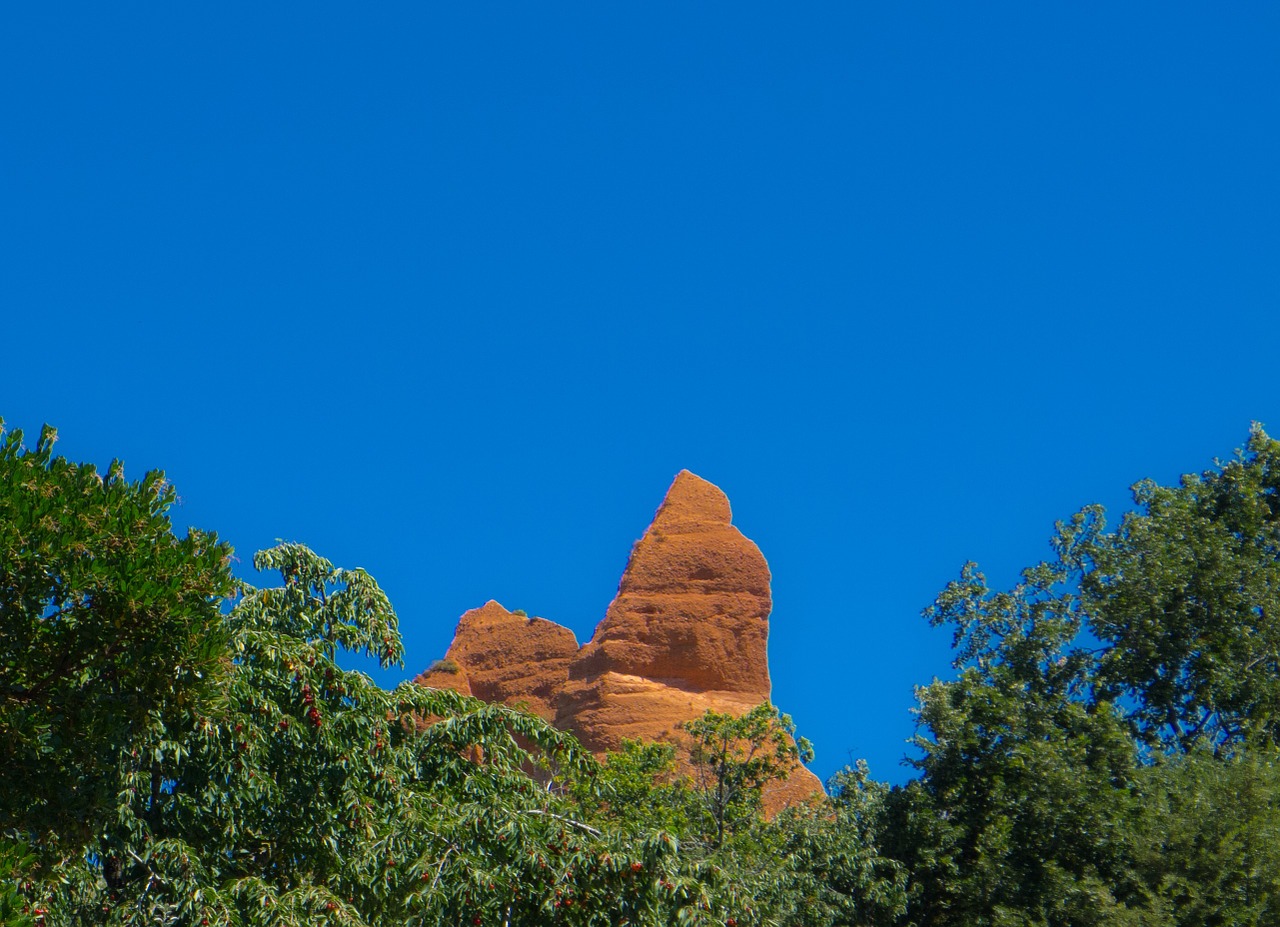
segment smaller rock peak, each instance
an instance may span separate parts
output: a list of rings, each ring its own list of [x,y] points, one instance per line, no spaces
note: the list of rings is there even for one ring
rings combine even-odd
[[[728,526],[731,522],[731,511],[728,497],[719,487],[686,469],[677,474],[655,516],[653,526],[664,529],[687,526]]]
[[[469,626],[476,625],[491,624],[497,622],[503,622],[516,616],[496,601],[491,599],[482,606],[465,612],[461,619],[460,624]]]

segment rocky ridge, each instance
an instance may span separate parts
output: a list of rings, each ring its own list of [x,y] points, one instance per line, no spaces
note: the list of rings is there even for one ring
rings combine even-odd
[[[686,470],[677,475],[651,525],[634,546],[617,594],[589,642],[579,648],[574,633],[550,621],[510,612],[493,600],[463,615],[445,658],[415,680],[424,685],[458,690],[492,702],[520,705],[576,735],[587,748],[598,753],[618,748],[625,737],[682,743],[676,724],[698,717],[708,709],[740,715],[771,697],[767,658],[768,619],[772,608],[769,568],[758,547],[732,525],[728,499],[718,487]],[[821,783],[807,769],[797,768],[785,782],[775,784],[764,798],[769,812],[820,793]]]

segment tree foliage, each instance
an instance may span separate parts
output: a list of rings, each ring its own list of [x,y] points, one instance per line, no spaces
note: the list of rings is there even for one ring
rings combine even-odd
[[[1276,742],[1280,729],[1280,489],[1280,445],[1255,425],[1245,449],[1228,462],[1198,475],[1186,475],[1176,487],[1163,487],[1147,479],[1133,487],[1137,510],[1125,516],[1116,532],[1079,531],[1072,564],[1081,575],[1081,594],[1091,633],[1106,645],[1097,668],[1097,683],[1108,697],[1125,697],[1136,706],[1131,718],[1147,740],[1186,751],[1202,741],[1229,747],[1261,734]]]
[[[694,770],[693,791],[701,818],[706,821],[706,838],[716,847],[722,846],[727,836],[757,818],[761,810],[763,785],[784,778],[802,761],[808,762],[813,756],[812,746],[803,738],[795,739],[795,728],[791,719],[769,703],[764,703],[739,716],[707,710],[702,716],[679,726],[692,740],[689,758]]]
[[[831,800],[787,808],[771,825],[756,825],[754,853],[747,856],[743,870],[769,873],[762,890],[762,907],[770,911],[773,922],[801,927],[817,924],[838,927],[879,927],[896,923],[906,911],[906,873],[902,865],[881,852],[885,836],[887,787],[870,779],[865,763],[838,772],[830,782]]]
[[[284,585],[265,589],[243,587],[228,617],[231,663],[224,701],[141,745],[125,760],[114,822],[76,863],[64,862],[40,903],[65,922],[222,924],[235,925],[294,923],[385,924],[663,922],[670,914],[705,903],[697,887],[679,874],[673,839],[622,840],[574,819],[570,803],[525,773],[529,763],[541,763],[551,776],[590,776],[595,762],[572,739],[530,715],[408,682],[389,692],[335,662],[341,649],[368,651],[388,663],[401,655],[395,616],[381,590],[364,571],[338,569],[299,545],[285,544],[257,556],[256,565],[280,571]]]
[[[1252,750],[1225,758],[1202,749],[1158,761],[1140,772],[1138,782],[1139,812],[1132,838],[1134,867],[1148,896],[1152,924],[1274,927],[1280,923],[1280,766],[1271,750]]]
[[[150,472],[139,482],[128,481],[118,460],[101,476],[92,465],[76,465],[52,453],[57,433],[46,425],[34,449],[24,449],[22,431],[0,435],[0,765],[5,777],[0,793],[0,831],[18,831],[45,844],[54,840],[74,849],[88,841],[119,788],[120,759],[138,740],[151,734],[210,694],[225,640],[219,606],[233,583],[228,566],[230,549],[211,534],[192,530],[182,539],[174,535],[167,511],[176,496],[161,472]]]
[[[1255,426],[1246,449],[1229,462],[1167,488],[1146,480],[1133,488],[1137,508],[1109,533],[1101,507],[1090,506],[1056,528],[1053,559],[1028,568],[1013,589],[994,592],[971,563],[925,613],[932,622],[953,627],[959,677],[920,688],[918,778],[890,796],[887,851],[910,872],[911,924],[1018,925],[1272,923],[1280,907],[1275,881],[1258,866],[1280,851],[1274,769],[1280,644],[1276,519],[1277,445]],[[1226,826],[1225,796],[1233,788],[1245,797],[1239,822]]]
[[[1101,508],[1089,506],[1055,528],[1051,558],[1028,568],[1010,590],[992,589],[973,563],[940,592],[925,617],[953,631],[956,677],[919,687],[913,780],[891,789],[858,765],[834,777],[828,798],[763,817],[761,791],[812,755],[788,718],[766,703],[741,716],[710,712],[683,725],[683,745],[630,743],[598,763],[567,734],[524,712],[406,683],[389,692],[344,666],[344,654],[362,653],[390,666],[403,657],[397,616],[376,581],[364,570],[339,568],[300,544],[282,543],[253,559],[280,582],[259,589],[230,577],[230,550],[209,533],[173,534],[167,511],[175,497],[160,473],[131,484],[115,462],[104,476],[54,455],[52,429],[28,452],[15,431],[0,443],[0,926],[51,927],[66,925],[489,925],[795,927],[1078,927],[1090,925],[1280,927],[1280,652],[1276,445],[1257,427],[1238,456],[1168,488],[1146,481],[1134,487],[1136,509],[1109,531]]]

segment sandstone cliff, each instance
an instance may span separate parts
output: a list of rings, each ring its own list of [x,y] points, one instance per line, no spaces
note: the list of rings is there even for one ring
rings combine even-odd
[[[684,470],[675,479],[648,530],[634,546],[617,594],[590,641],[580,649],[572,632],[544,619],[526,619],[492,601],[463,615],[445,661],[417,678],[421,684],[467,692],[485,700],[525,706],[563,729],[571,730],[590,750],[601,752],[619,747],[624,737],[682,742],[676,725],[708,710],[741,714],[771,697],[767,660],[768,618],[771,610],[770,573],[759,548],[732,526],[729,500],[718,487]],[[770,812],[819,793],[822,787],[814,775],[802,767],[766,793],[766,807]]]

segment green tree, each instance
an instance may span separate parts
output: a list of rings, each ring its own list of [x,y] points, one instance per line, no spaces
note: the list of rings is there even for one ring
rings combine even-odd
[[[0,841],[0,927],[33,927],[34,917],[20,890],[22,883],[30,879],[34,868],[35,858],[23,843]]]
[[[970,667],[956,682],[936,682],[920,691],[919,778],[892,793],[889,800],[884,849],[910,872],[912,923],[920,925],[1048,925],[1055,927],[1136,923],[1130,908],[1137,890],[1130,870],[1126,836],[1134,807],[1130,784],[1137,762],[1137,750],[1122,719],[1109,705],[1093,706],[1036,693],[998,669],[990,679]]]
[[[1166,487],[1145,479],[1133,487],[1136,510],[1125,515],[1116,531],[1108,531],[1103,508],[1089,505],[1057,528],[1053,543],[1056,559],[1037,566],[1015,593],[991,593],[970,564],[929,612],[932,620],[954,626],[960,660],[994,658],[1015,664],[1041,658],[1030,638],[1003,620],[1009,616],[1059,624],[1064,670],[1050,676],[1076,680],[1076,695],[1120,705],[1147,744],[1186,751],[1206,740],[1226,750],[1261,733],[1276,741],[1280,714],[1280,446],[1255,424],[1245,448],[1230,461]],[[1013,594],[1029,595],[1024,612],[1012,607]],[[983,652],[987,641],[1001,639],[1003,647]]]
[[[1280,801],[1271,767],[1280,698],[1280,647],[1277,512],[1278,446],[1255,426],[1247,448],[1230,461],[1169,488],[1145,480],[1133,489],[1138,508],[1108,533],[1102,508],[1092,505],[1056,528],[1053,559],[1031,567],[1012,590],[993,592],[972,563],[938,597],[926,617],[952,629],[960,678],[920,688],[918,779],[889,796],[885,847],[909,871],[911,924],[1000,925],[1267,923],[1277,903],[1269,862],[1277,844],[1273,810]],[[1241,793],[1244,821],[1228,824],[1227,794]]]
[[[608,831],[580,819],[558,784],[565,778],[590,779],[597,764],[571,739],[530,714],[407,683],[389,692],[336,663],[341,650],[362,651],[390,664],[402,654],[396,618],[378,585],[364,571],[339,569],[299,545],[285,544],[257,556],[255,565],[281,573],[284,585],[260,590],[245,586],[226,619],[232,656],[219,702],[200,706],[123,757],[115,816],[79,860],[62,866],[27,893],[28,903],[48,910],[47,924],[373,925],[426,924],[557,925],[723,923],[724,909],[703,880],[683,865],[677,840],[667,834]],[[542,765],[550,782],[528,776],[530,765]]]
[[[833,927],[889,927],[905,912],[906,871],[880,851],[889,788],[870,779],[864,763],[836,774],[829,784],[831,799],[787,808],[773,821],[756,824],[754,851],[740,867],[761,884],[757,891],[757,907],[769,913],[768,922],[799,927],[826,925]]]
[[[633,833],[664,832],[685,839],[697,814],[689,781],[678,774],[675,744],[625,739],[620,750],[608,754],[598,770],[589,778],[573,783],[573,794],[587,816],[604,827],[610,827]]]
[[[889,800],[888,851],[910,871],[912,922],[922,925],[1055,925],[1120,924],[1132,922],[1128,903],[1132,888],[1123,839],[1132,805],[1129,786],[1140,757],[1123,718],[1111,703],[1090,697],[1091,657],[1078,643],[1083,617],[1067,563],[1062,558],[1025,570],[1021,582],[1010,591],[992,592],[974,565],[968,564],[925,613],[932,623],[952,626],[959,678],[918,688],[917,780],[895,791]],[[1061,532],[1055,549],[1063,551]]]
[[[0,831],[20,836],[53,855],[81,848],[115,808],[122,756],[210,693],[226,652],[220,604],[232,587],[228,548],[213,535],[193,530],[181,538],[173,533],[168,511],[176,496],[161,472],[150,472],[139,482],[128,481],[118,460],[101,476],[92,465],[72,463],[52,452],[57,433],[46,425],[34,449],[24,449],[22,431],[0,434]]]
[[[1134,705],[1132,719],[1148,741],[1187,751],[1205,739],[1225,749],[1261,733],[1274,741],[1280,737],[1280,445],[1255,424],[1245,449],[1228,462],[1198,475],[1184,476],[1178,486],[1164,487],[1146,479],[1133,487],[1137,510],[1125,516],[1116,532],[1104,532],[1099,509],[1089,509],[1075,520],[1070,533],[1069,564],[1080,577],[1081,606],[1090,632],[1104,644],[1095,680],[1102,696]]]
[[[762,787],[770,781],[785,778],[801,762],[807,762],[813,759],[812,747],[805,738],[795,739],[792,719],[766,701],[740,717],[709,710],[698,718],[679,725],[691,739],[689,759],[693,768],[692,783],[694,795],[709,826],[708,839],[713,847],[722,847],[727,836],[760,816]]]
[[[680,841],[683,874],[706,895],[710,908],[734,926],[815,927],[822,925],[889,925],[902,909],[905,898],[902,867],[877,851],[885,788],[870,780],[864,767],[847,770],[833,781],[833,797],[786,809],[771,821],[760,816],[759,790],[770,781],[790,772],[806,745],[792,742],[791,726],[765,704],[749,720],[711,713],[687,725],[708,739],[702,761],[718,769],[705,771],[700,787],[696,774],[679,776],[674,744],[627,741],[621,750],[607,756],[598,774],[575,790],[592,822],[638,836],[662,831]],[[741,786],[751,797],[740,797],[727,811],[724,837],[717,845],[714,806],[720,770],[737,762]],[[726,780],[735,774],[726,768]]]
[[[1280,924],[1280,765],[1273,749],[1246,750],[1226,758],[1204,749],[1157,760],[1139,776],[1140,819],[1133,831],[1133,855],[1158,923],[1184,927],[1275,927]]]

